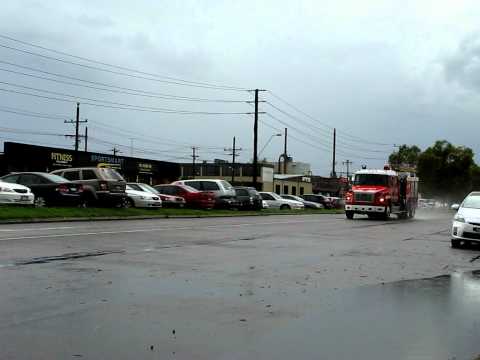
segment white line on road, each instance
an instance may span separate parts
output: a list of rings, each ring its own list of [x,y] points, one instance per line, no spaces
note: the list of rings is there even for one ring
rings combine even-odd
[[[130,233],[137,233],[161,231],[192,230],[198,230],[206,228],[220,228],[253,226],[276,225],[284,225],[314,222],[318,222],[317,218],[313,220],[283,221],[279,222],[248,223],[230,224],[221,224],[201,226],[166,227],[157,227],[145,229],[117,230],[107,231],[89,232],[75,233],[53,234],[37,235],[0,238],[1,241],[47,238],[70,237],[101,235],[108,235]]]

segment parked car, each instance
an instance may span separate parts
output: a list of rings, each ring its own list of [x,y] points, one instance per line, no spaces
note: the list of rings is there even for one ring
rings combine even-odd
[[[34,205],[34,195],[28,187],[18,184],[0,181],[0,204],[5,205]]]
[[[162,208],[162,202],[159,196],[142,190],[138,190],[134,189],[127,184],[126,187],[127,200],[126,201],[125,207],[154,208]]]
[[[334,206],[331,201],[330,199],[323,195],[317,194],[306,194],[299,196],[302,198],[307,201],[315,202],[321,204],[327,209],[332,209]]]
[[[235,187],[237,205],[240,209],[251,210],[258,210],[263,209],[262,198],[256,189],[252,187]]]
[[[1,180],[6,182],[20,184],[30,188],[35,197],[34,202],[35,206],[41,207],[44,206],[77,206],[83,203],[83,186],[72,182],[60,176],[52,174],[40,172],[20,172],[18,173],[13,173],[2,177]]]
[[[268,203],[264,200],[262,198],[262,209],[268,209],[269,207]]]
[[[127,186],[130,186],[133,190],[146,191],[159,196],[162,202],[162,207],[184,207],[186,203],[184,198],[179,196],[174,196],[170,195],[162,194],[156,189],[148,184],[142,183],[127,183]]]
[[[83,185],[85,202],[87,206],[116,206],[118,207],[125,206],[127,197],[125,191],[126,183],[122,176],[115,170],[111,168],[93,167],[85,167],[83,168],[72,168],[53,171],[52,173],[63,177],[75,183]]]
[[[175,184],[167,184],[163,185],[155,185],[154,188],[158,190],[162,194],[170,195],[175,196],[179,196],[184,198],[186,202],[186,206],[195,208],[210,209],[215,206],[215,194],[212,192],[200,191],[194,188],[187,185]]]
[[[278,208],[283,210],[292,209],[304,209],[304,204],[298,201],[285,199],[279,195],[273,192],[260,192],[262,199],[268,204],[269,208]]]
[[[472,192],[466,197],[460,205],[456,204],[452,205],[452,208],[457,211],[453,219],[451,234],[451,247],[458,248],[467,244],[480,242],[480,192]]]
[[[214,193],[215,197],[215,207],[220,208],[231,208],[237,206],[235,190],[231,184],[226,181],[222,180],[214,179],[193,179],[191,180],[183,180],[174,182],[173,184],[187,185],[196,189],[200,191],[206,191]]]
[[[305,208],[318,209],[322,209],[324,208],[322,204],[315,202],[308,201],[297,196],[293,195],[281,195],[283,199],[293,200],[301,202],[304,204]]]

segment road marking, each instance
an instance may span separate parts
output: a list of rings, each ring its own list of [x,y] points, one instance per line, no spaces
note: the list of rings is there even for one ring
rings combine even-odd
[[[42,231],[57,230],[61,230],[75,228],[74,226],[64,226],[60,227],[56,227],[38,228],[34,228],[14,229],[0,229],[0,232],[8,232],[27,231]]]
[[[2,238],[0,240],[1,241],[47,238],[72,237],[102,235],[127,234],[128,233],[139,233],[161,231],[191,230],[198,230],[208,228],[220,228],[253,226],[276,225],[285,225],[303,223],[318,222],[317,218],[313,220],[299,220],[275,222],[251,223],[227,224],[220,224],[201,226],[166,227],[157,227],[145,229],[116,230],[108,231],[89,232],[73,233],[56,234],[34,235]]]

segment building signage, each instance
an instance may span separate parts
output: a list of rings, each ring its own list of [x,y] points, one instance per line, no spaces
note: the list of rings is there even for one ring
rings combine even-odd
[[[50,154],[50,158],[52,161],[52,165],[55,166],[70,167],[72,166],[73,156],[72,154],[66,153],[55,152],[51,152]]]
[[[104,163],[108,164],[112,167],[117,166],[115,167],[120,167],[123,165],[124,159],[113,156],[96,154],[91,154],[90,160],[93,162],[100,163]]]
[[[153,168],[152,164],[148,163],[137,163],[137,166],[139,173],[148,174],[152,174],[152,168]]]

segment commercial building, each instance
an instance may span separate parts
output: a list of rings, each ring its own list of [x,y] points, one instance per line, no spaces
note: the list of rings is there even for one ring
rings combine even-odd
[[[311,177],[309,176],[295,174],[291,175],[285,174],[275,174],[274,177],[273,191],[278,194],[300,195],[312,193],[312,186]]]
[[[54,170],[72,167],[82,167],[103,165],[117,169],[127,181],[143,182],[153,185],[163,183],[168,183],[179,179],[180,175],[180,165],[176,163],[131,157],[121,156],[116,156],[109,154],[79,151],[77,157],[74,150],[70,149],[47,147],[11,142],[4,142],[4,152],[0,159],[0,175],[12,172],[27,171],[32,171],[49,172]]]

